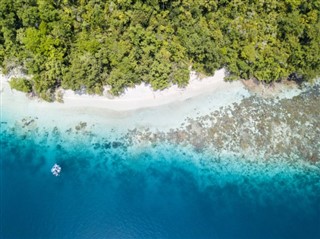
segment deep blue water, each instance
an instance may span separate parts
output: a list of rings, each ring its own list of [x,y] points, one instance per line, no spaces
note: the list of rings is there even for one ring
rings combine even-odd
[[[280,160],[268,162],[256,161],[215,155],[211,153],[193,151],[193,149],[175,145],[157,145],[133,148],[122,145],[103,144],[104,139],[99,136],[93,136],[81,138],[75,136],[65,137],[60,133],[38,134],[31,132],[24,136],[16,132],[5,130],[1,136],[1,239],[20,238],[199,238],[320,238],[320,170],[318,166],[297,160],[290,162]],[[62,166],[62,173],[60,177],[51,176],[50,168],[56,161]],[[99,143],[94,146],[93,142]]]

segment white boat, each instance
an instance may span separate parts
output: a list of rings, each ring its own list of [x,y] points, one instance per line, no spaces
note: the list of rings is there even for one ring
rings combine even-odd
[[[59,176],[61,171],[61,167],[57,164],[54,164],[54,165],[51,169],[52,174],[55,176]]]

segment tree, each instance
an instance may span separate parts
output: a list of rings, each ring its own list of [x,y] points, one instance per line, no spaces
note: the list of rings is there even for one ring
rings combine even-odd
[[[24,78],[11,78],[11,80],[9,82],[11,88],[20,91],[27,93],[33,92],[32,91],[32,85],[30,81]]]
[[[155,0],[149,1],[115,0],[89,0],[85,1],[65,0],[1,0],[0,5],[0,64],[5,72],[18,65],[23,67],[33,77],[28,82],[20,81],[17,88],[29,89],[22,85],[30,83],[34,93],[51,101],[55,90],[60,87],[76,90],[84,90],[88,93],[102,93],[103,85],[109,85],[113,94],[121,94],[126,87],[131,87],[142,82],[149,84],[155,89],[163,89],[175,84],[182,87],[188,84],[190,68],[205,74],[213,74],[215,70],[225,67],[228,72],[228,79],[255,78],[264,82],[278,81],[295,74],[307,81],[320,75],[320,6],[318,1],[287,0],[283,1],[270,0],[266,1],[252,0],[248,1],[208,0]]]

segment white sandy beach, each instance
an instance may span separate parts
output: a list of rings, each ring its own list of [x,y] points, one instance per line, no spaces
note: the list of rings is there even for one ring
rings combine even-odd
[[[73,91],[67,90],[64,95],[64,103],[50,103],[34,99],[30,99],[23,93],[10,89],[8,82],[11,77],[1,75],[1,106],[4,117],[10,115],[10,119],[17,120],[27,117],[37,117],[40,124],[46,126],[58,125],[62,127],[69,127],[83,121],[100,126],[104,128],[113,128],[120,131],[135,128],[144,128],[157,129],[165,131],[171,128],[179,127],[186,119],[208,114],[222,106],[226,106],[239,101],[243,98],[250,95],[243,85],[240,81],[230,83],[223,80],[225,73],[223,69],[216,72],[214,76],[205,78],[200,80],[193,71],[190,75],[190,82],[188,86],[182,89],[174,86],[163,91],[153,91],[149,86],[141,85],[131,89],[127,89],[125,93],[119,97],[111,99],[105,96],[77,95]]]
[[[127,111],[159,106],[181,101],[182,101],[208,93],[216,92],[222,90],[231,85],[223,80],[225,73],[223,69],[216,72],[214,76],[205,78],[200,81],[195,72],[191,72],[190,77],[190,82],[188,86],[184,88],[179,88],[175,85],[162,91],[153,91],[150,86],[142,85],[144,84],[139,85],[134,88],[130,88],[125,91],[125,93],[118,97],[111,99],[102,96],[80,95],[75,94],[72,90],[67,90],[64,94],[64,102],[68,105],[78,106],[80,102],[82,106],[101,108],[117,111]]]

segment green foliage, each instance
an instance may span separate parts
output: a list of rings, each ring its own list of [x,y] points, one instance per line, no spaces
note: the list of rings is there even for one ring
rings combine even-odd
[[[154,0],[150,1],[114,0],[58,1],[50,0],[0,0],[0,63],[4,72],[9,71],[14,64],[24,67],[33,78],[29,81],[12,81],[14,88],[29,92],[32,84],[32,91],[39,96],[50,101],[54,100],[54,91],[61,87],[76,90],[84,90],[91,94],[102,94],[104,84],[111,86],[111,92],[117,95],[122,93],[124,89],[142,83],[150,84],[154,89],[163,89],[175,84],[182,87],[188,84],[190,66],[195,70],[204,74],[211,74],[218,69],[224,67],[228,70],[228,80],[254,78],[261,81],[270,82],[288,78],[292,73],[307,80],[320,76],[320,5],[318,0],[303,1],[299,0],[271,1],[187,0]]]
[[[24,78],[11,78],[11,80],[9,82],[11,88],[20,91],[24,92],[29,93],[32,91],[32,85],[30,81]]]

